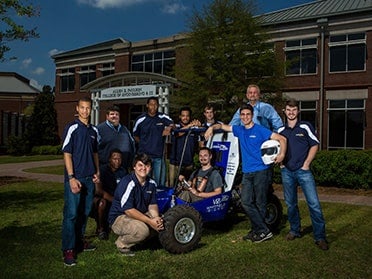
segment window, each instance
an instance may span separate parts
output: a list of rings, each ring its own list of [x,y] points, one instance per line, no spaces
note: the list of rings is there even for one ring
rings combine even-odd
[[[157,73],[165,75],[174,76],[173,72],[173,68],[175,64],[175,51],[171,50],[172,51],[166,51],[150,53],[134,55],[132,57],[132,61],[131,70],[134,71],[148,72]]]
[[[102,73],[102,76],[107,76],[115,73],[115,69],[114,62],[110,63],[105,63],[103,64],[101,69],[100,69]]]
[[[69,68],[67,69],[62,69],[61,72],[60,77],[61,75],[61,86],[60,90],[61,94],[63,92],[74,91],[75,89],[75,69],[73,68]]]
[[[365,70],[366,52],[366,42],[365,33],[359,33],[355,34],[341,35],[330,36],[329,42],[330,60],[330,72],[337,72],[360,71]]]
[[[315,74],[317,69],[317,38],[309,38],[311,39],[296,40],[292,40],[286,41],[285,51],[287,66],[286,71],[286,75],[294,75]]]
[[[96,79],[96,67],[95,65],[92,65],[88,66],[83,66],[81,67],[81,71],[79,71],[80,77],[80,87],[81,87],[90,82]]]
[[[365,100],[329,100],[329,124],[328,145],[330,149],[346,148],[363,149],[364,145],[364,137],[365,115],[364,109],[365,109]]]
[[[300,112],[300,119],[307,122],[311,123],[315,130],[317,130],[316,121],[316,111],[317,105],[316,101],[301,101],[299,102]]]

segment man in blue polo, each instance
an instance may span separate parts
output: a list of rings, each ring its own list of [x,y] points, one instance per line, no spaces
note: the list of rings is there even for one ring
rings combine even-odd
[[[251,221],[251,230],[243,239],[258,243],[269,239],[274,236],[265,222],[267,202],[267,198],[269,175],[269,167],[265,165],[261,157],[261,147],[262,143],[269,139],[277,140],[280,144],[280,152],[275,158],[274,163],[280,163],[284,159],[286,148],[286,139],[277,133],[273,132],[266,128],[253,122],[254,110],[250,104],[242,104],[240,108],[240,118],[244,126],[238,125],[215,124],[208,128],[204,135],[206,139],[210,138],[213,134],[213,130],[220,129],[229,132],[233,132],[234,136],[239,138],[240,151],[242,155],[242,169],[243,175],[242,180],[241,199],[243,207]]]
[[[308,206],[312,223],[315,244],[322,250],[328,250],[328,244],[326,238],[325,227],[325,223],[317,192],[314,178],[310,169],[310,165],[314,158],[318,149],[319,141],[315,135],[314,128],[307,122],[298,120],[298,116],[300,112],[298,101],[291,99],[286,102],[285,113],[287,121],[285,126],[279,129],[279,133],[287,138],[287,151],[281,170],[282,180],[284,191],[284,197],[287,207],[290,230],[286,237],[287,240],[291,241],[301,236],[301,225],[298,205],[297,188],[299,183],[305,196]]]
[[[163,220],[160,216],[157,201],[156,185],[154,181],[147,176],[151,170],[151,158],[145,154],[136,154],[133,164],[133,172],[122,179],[117,187],[115,191],[113,200],[109,215],[109,222],[113,231],[118,237],[115,243],[119,252],[126,256],[134,256],[134,252],[130,248],[150,237],[152,232],[163,230]]]
[[[166,178],[166,168],[164,154],[165,136],[170,135],[173,124],[173,120],[168,115],[158,112],[159,103],[157,97],[150,97],[147,101],[146,108],[148,110],[137,118],[133,130],[133,134],[135,139],[138,144],[138,153],[144,153],[150,156],[152,160],[152,177],[158,186],[165,186]]]
[[[283,122],[279,115],[276,111],[274,107],[267,103],[260,101],[260,89],[258,85],[254,84],[250,84],[247,89],[246,94],[247,99],[249,104],[253,107],[254,111],[254,116],[253,120],[255,124],[259,124],[263,126],[272,131],[277,132],[279,128],[283,126]],[[240,108],[235,113],[229,124],[230,126],[237,125],[243,125],[243,124],[240,118]]]
[[[95,183],[99,183],[99,164],[97,148],[98,148],[98,132],[97,128],[89,123],[92,103],[91,99],[87,98],[81,98],[76,105],[76,110],[79,117],[64,128],[62,149],[64,156],[65,169],[64,190],[64,201],[62,231],[62,247],[64,262],[65,266],[72,266],[76,265],[76,256],[77,252],[95,250],[95,247],[84,240],[84,237],[87,219],[90,213],[94,195]]]

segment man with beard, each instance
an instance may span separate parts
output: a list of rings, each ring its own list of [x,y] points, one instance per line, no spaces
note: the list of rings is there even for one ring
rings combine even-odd
[[[201,167],[193,172],[190,177],[188,182],[184,183],[185,177],[182,175],[179,176],[179,180],[181,184],[186,184],[183,191],[179,194],[179,197],[187,202],[193,202],[214,196],[223,193],[224,181],[219,171],[213,167],[211,163],[212,157],[212,151],[206,147],[202,147],[199,151],[199,160]]]

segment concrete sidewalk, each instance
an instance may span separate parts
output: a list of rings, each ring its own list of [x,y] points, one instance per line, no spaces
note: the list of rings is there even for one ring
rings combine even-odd
[[[0,176],[9,176],[22,177],[41,181],[45,181],[58,182],[63,183],[64,179],[63,175],[42,174],[26,172],[23,170],[27,169],[41,167],[50,166],[65,165],[62,159],[59,160],[44,161],[32,162],[19,163],[5,164],[0,164]],[[372,196],[355,195],[347,194],[329,194],[319,193],[319,198],[321,202],[332,202],[349,204],[360,205],[372,206]],[[281,199],[283,199],[283,193],[281,190],[281,186],[275,190],[275,194]],[[304,197],[302,193],[299,193],[299,199],[304,201]]]
[[[43,174],[26,172],[23,170],[27,169],[41,167],[51,166],[64,165],[64,161],[61,159],[58,160],[42,161],[32,162],[18,163],[4,164],[0,164],[0,176],[8,176],[23,177],[25,178],[48,182],[58,182],[63,183],[64,179],[63,175]]]
[[[324,202],[328,202],[343,203],[348,204],[361,205],[372,206],[372,197],[370,196],[342,194],[327,194],[319,193],[319,199],[321,203]],[[273,193],[283,200],[284,196],[282,191],[277,190]],[[305,200],[303,193],[299,193],[298,195],[298,199],[301,200]]]

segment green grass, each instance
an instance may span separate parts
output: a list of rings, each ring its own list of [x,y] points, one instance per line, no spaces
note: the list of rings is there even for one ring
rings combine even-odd
[[[30,181],[0,186],[0,268],[2,278],[214,278],[371,278],[371,247],[372,207],[327,203],[322,203],[327,225],[327,231],[330,247],[330,251],[322,251],[314,245],[311,232],[309,232],[310,221],[305,203],[300,202],[304,228],[307,233],[300,239],[290,242],[285,241],[284,237],[288,230],[288,223],[283,224],[280,233],[272,240],[258,244],[244,242],[240,239],[249,229],[248,221],[243,217],[230,228],[222,225],[205,227],[199,248],[189,253],[182,255],[172,255],[156,245],[149,245],[137,251],[135,257],[124,257],[117,252],[114,244],[115,236],[111,233],[109,241],[99,241],[92,236],[95,229],[94,219],[88,221],[87,233],[98,247],[96,251],[79,254],[77,267],[64,267],[61,256],[61,225],[63,202],[63,186],[59,183],[47,183]]]
[[[11,163],[31,162],[37,161],[54,160],[59,159],[63,159],[63,155],[41,155],[21,156],[17,156],[1,155],[0,158],[0,164]]]
[[[56,166],[38,167],[36,168],[24,169],[25,173],[26,172],[38,173],[47,174],[64,175],[64,165],[58,165]]]

